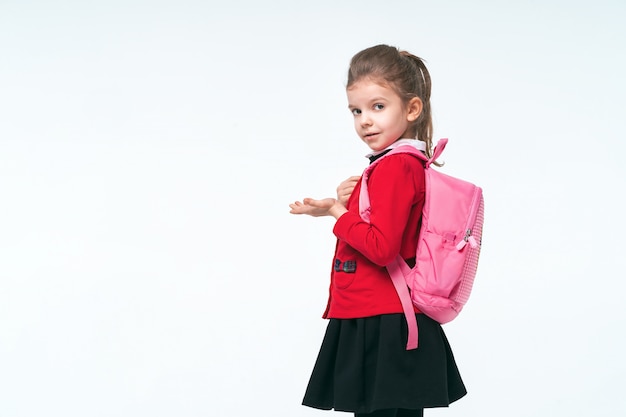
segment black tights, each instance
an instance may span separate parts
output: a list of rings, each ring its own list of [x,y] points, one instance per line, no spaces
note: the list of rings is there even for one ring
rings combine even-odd
[[[423,409],[412,410],[404,409],[384,409],[382,410],[377,410],[371,413],[355,413],[355,417],[423,417]]]

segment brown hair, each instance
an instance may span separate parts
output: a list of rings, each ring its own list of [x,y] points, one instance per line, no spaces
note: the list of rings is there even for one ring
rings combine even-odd
[[[401,97],[406,105],[413,97],[418,97],[422,102],[423,107],[420,115],[409,127],[409,132],[426,144],[426,153],[430,158],[432,154],[432,118],[430,101],[431,91],[431,80],[430,75],[422,59],[405,51],[386,45],[378,45],[366,49],[354,55],[350,63],[347,85],[348,90],[356,82],[363,79],[368,79],[391,88]]]

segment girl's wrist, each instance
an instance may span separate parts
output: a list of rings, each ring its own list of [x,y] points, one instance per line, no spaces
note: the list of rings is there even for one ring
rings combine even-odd
[[[331,207],[329,210],[329,214],[337,219],[347,211],[346,207],[341,203],[337,200],[335,200],[335,202]]]

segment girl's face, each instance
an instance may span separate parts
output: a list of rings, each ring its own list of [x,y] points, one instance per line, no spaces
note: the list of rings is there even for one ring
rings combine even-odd
[[[399,139],[407,136],[407,131],[411,123],[416,120],[421,111],[422,105],[419,98],[413,98],[406,106],[401,98],[392,88],[381,85],[372,80],[364,79],[356,82],[347,89],[349,108],[354,117],[355,130],[361,139],[374,151],[381,151]]]

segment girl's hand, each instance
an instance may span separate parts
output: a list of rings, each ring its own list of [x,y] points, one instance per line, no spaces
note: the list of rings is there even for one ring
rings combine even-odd
[[[329,216],[333,216],[337,218],[347,211],[344,205],[335,199],[333,198],[327,198],[319,200],[310,198],[306,198],[301,202],[297,201],[289,205],[291,209],[289,213],[296,214],[306,214],[314,217]]]
[[[353,191],[357,183],[361,176],[352,176],[340,183],[337,189],[337,199],[342,205],[346,206],[347,202]]]

